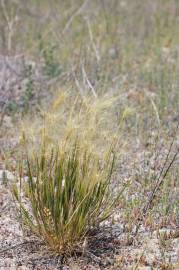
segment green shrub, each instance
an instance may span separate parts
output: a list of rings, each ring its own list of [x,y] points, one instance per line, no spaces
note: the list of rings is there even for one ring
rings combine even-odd
[[[40,151],[31,156],[27,155],[26,161],[27,165],[23,173],[28,176],[27,186],[21,182],[22,189],[19,193],[16,185],[13,192],[18,202],[24,224],[34,233],[40,237],[51,249],[58,253],[68,253],[80,248],[91,230],[99,225],[103,221],[110,216],[115,203],[119,196],[114,197],[110,189],[110,182],[113,170],[115,157],[113,145],[111,146],[107,153],[103,156],[103,160],[91,151],[88,145],[88,147],[78,139],[73,141],[69,138],[62,144],[51,148],[50,150],[43,144]],[[26,204],[22,203],[21,195],[23,191],[26,196]],[[26,207],[29,202],[30,208]]]

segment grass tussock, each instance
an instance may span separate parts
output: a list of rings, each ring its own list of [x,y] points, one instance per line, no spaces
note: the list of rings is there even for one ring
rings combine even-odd
[[[102,160],[95,154],[77,138],[72,142],[70,136],[63,144],[54,146],[50,150],[46,151],[45,143],[41,145],[40,154],[36,152],[33,156],[26,153],[26,169],[23,173],[27,175],[27,184],[22,184],[22,170],[21,173],[21,183],[22,189],[19,194],[16,186],[13,191],[19,205],[23,222],[30,230],[44,240],[47,245],[53,250],[58,253],[69,253],[77,249],[80,250],[83,242],[90,231],[99,225],[103,221],[111,215],[113,207],[119,196],[114,197],[110,191],[110,183],[115,161],[114,145],[112,145]],[[26,198],[27,204],[21,201],[21,196],[22,192],[26,193]],[[26,206],[30,204],[30,208]]]
[[[114,195],[111,189],[111,179],[117,152],[116,147],[118,143],[116,134],[118,127],[115,130],[109,122],[110,115],[117,99],[116,97],[106,97],[93,99],[87,96],[83,98],[77,96],[75,99],[66,93],[61,91],[56,97],[49,108],[48,112],[42,114],[42,119],[28,127],[24,125],[25,131],[21,139],[23,151],[23,156],[19,172],[21,190],[14,186],[13,192],[18,203],[24,225],[43,240],[51,249],[58,253],[70,253],[73,251],[81,249],[83,242],[89,235],[91,230],[97,227],[113,213],[113,208],[118,199],[121,192]],[[26,194],[26,201],[24,204],[20,194]],[[25,184],[23,176],[27,176],[27,181]],[[106,130],[106,125],[110,125],[111,129]]]

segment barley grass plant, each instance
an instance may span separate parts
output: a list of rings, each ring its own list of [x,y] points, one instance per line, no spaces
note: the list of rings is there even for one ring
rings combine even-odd
[[[79,138],[74,139],[69,136],[62,144],[52,146],[48,150],[44,140],[39,150],[29,155],[26,148],[26,165],[23,173],[21,165],[20,176],[21,189],[19,193],[17,186],[12,190],[18,203],[23,223],[28,228],[36,235],[40,237],[51,249],[59,254],[67,254],[81,249],[83,242],[93,229],[99,226],[99,224],[111,215],[113,207],[118,199],[119,195],[112,195],[110,186],[112,173],[114,168],[115,156],[114,144],[112,144],[102,159],[97,155],[92,152],[88,146],[81,142]],[[23,184],[22,174],[27,174],[27,183]],[[22,199],[20,194],[26,194],[25,203]]]

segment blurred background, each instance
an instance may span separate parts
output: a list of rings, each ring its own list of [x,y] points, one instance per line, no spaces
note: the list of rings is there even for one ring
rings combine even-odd
[[[115,99],[113,103],[109,102],[107,110],[110,114],[104,117],[109,121],[108,129],[119,128],[125,138],[131,135],[132,141],[144,140],[149,132],[153,130],[172,133],[179,119],[179,31],[178,23],[179,19],[179,2],[175,0],[158,0],[154,1],[130,0],[88,0],[62,1],[32,0],[28,1],[20,0],[0,0],[0,125],[1,131],[0,138],[1,148],[9,144],[13,143],[19,128],[17,124],[26,118],[26,125],[32,124],[31,119],[39,120],[43,111],[47,111],[61,93],[69,96],[61,115],[72,107],[76,97],[83,99],[90,98],[90,102]],[[79,111],[80,105],[76,105],[75,110]]]
[[[175,0],[158,0],[154,1],[128,0],[110,0],[62,1],[32,0],[28,1],[18,0],[0,0],[0,29],[1,33],[0,40],[0,97],[1,119],[3,113],[25,113],[43,102],[48,102],[57,88],[70,89],[72,94],[77,93],[83,95],[90,94],[95,98],[106,93],[121,94],[122,106],[130,106],[136,113],[139,109],[147,112],[150,110],[158,122],[171,115],[177,119],[179,106],[178,71],[179,33],[178,21],[179,17],[179,2]]]

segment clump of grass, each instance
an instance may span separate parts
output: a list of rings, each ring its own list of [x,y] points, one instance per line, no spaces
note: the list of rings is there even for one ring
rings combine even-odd
[[[113,208],[118,197],[114,198],[110,191],[110,183],[114,165],[115,156],[114,151],[114,147],[110,145],[110,148],[102,160],[95,154],[77,138],[72,140],[69,136],[64,142],[59,145],[54,146],[47,150],[44,142],[40,148],[40,155],[37,151],[33,156],[26,154],[26,172],[24,172],[28,177],[27,185],[23,185],[21,180],[22,189],[19,194],[17,187],[14,187],[13,192],[18,202],[23,222],[30,230],[42,239],[51,249],[60,254],[69,253],[79,248],[88,235],[90,231],[111,215]],[[20,196],[23,192],[27,194],[26,200],[30,204],[30,208],[23,203]]]

